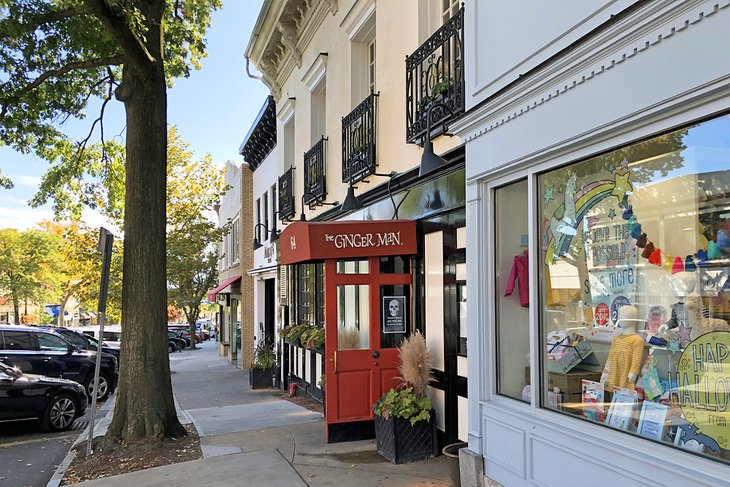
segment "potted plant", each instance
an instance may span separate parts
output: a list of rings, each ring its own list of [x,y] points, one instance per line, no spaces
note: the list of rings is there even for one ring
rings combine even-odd
[[[399,348],[399,368],[401,384],[385,393],[374,406],[376,443],[378,453],[392,463],[397,464],[424,459],[436,455],[437,450],[436,426],[433,408],[426,394],[426,387],[432,379],[432,358],[422,334],[417,331],[404,340]]]
[[[324,327],[315,327],[310,328],[301,335],[300,339],[302,346],[308,349],[315,350],[321,350],[324,344],[325,340],[325,331]]]
[[[255,351],[254,360],[249,369],[250,388],[254,389],[271,388],[273,383],[274,369],[276,361],[276,356],[274,351],[273,344],[269,343],[262,339],[258,343]]]

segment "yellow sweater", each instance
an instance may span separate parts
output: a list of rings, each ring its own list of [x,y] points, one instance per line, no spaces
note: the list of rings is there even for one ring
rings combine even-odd
[[[638,334],[628,334],[626,335],[618,335],[613,338],[609,352],[606,365],[608,376],[606,387],[609,391],[614,386],[625,388],[633,389],[635,383],[629,382],[628,375],[630,371],[638,377],[642,364],[644,345],[644,340]]]

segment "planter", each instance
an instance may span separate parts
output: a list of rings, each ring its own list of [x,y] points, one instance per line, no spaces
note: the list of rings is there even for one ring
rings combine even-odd
[[[251,389],[260,389],[269,388],[273,387],[274,368],[249,368],[249,375],[250,385]]]
[[[431,418],[427,421],[419,421],[412,425],[409,420],[390,416],[387,420],[375,414],[375,429],[377,452],[392,463],[397,464],[425,459],[437,455],[437,442],[435,416],[435,411],[431,409]]]
[[[459,450],[468,446],[467,442],[460,442],[447,445],[442,450],[443,455],[447,458],[447,462],[449,466],[450,475],[453,487],[461,487],[460,469],[459,462]]]

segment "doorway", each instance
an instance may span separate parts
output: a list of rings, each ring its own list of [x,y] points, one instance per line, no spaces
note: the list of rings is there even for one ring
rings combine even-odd
[[[326,371],[327,397],[326,404],[327,438],[328,443],[374,437],[372,406],[384,392],[397,384],[398,345],[412,330],[412,279],[410,257],[388,256],[357,259],[333,259],[325,261]]]
[[[264,330],[263,337],[266,344],[273,344],[275,337],[275,294],[276,288],[275,283],[275,279],[264,279]]]

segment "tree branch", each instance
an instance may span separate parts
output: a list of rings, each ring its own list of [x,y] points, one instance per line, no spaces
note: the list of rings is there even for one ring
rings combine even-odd
[[[125,53],[130,56],[131,60],[140,66],[158,61],[152,55],[147,48],[145,44],[133,30],[129,26],[128,18],[124,14],[122,10],[109,4],[107,0],[84,0],[85,3],[94,14],[110,31],[114,37],[120,44]]]
[[[78,16],[89,14],[91,13],[89,10],[76,7],[71,7],[61,10],[48,12],[48,13],[31,17],[28,22],[18,25],[16,30],[12,34],[8,31],[4,32],[0,32],[0,40],[9,38],[13,35],[20,35],[32,32],[39,27],[46,24]]]

